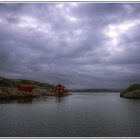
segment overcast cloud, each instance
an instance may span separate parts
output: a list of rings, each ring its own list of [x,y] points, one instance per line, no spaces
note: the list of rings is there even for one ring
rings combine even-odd
[[[125,88],[134,83],[140,83],[140,4],[138,3],[82,3],[5,3],[1,3],[0,6],[0,75],[9,78],[19,78],[35,80],[42,82],[47,82],[53,84],[62,83],[67,89],[92,88]]]

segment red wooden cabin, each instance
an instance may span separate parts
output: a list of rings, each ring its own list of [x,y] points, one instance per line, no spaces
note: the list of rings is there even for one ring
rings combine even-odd
[[[60,84],[58,84],[55,89],[54,92],[55,93],[59,93],[63,94],[64,93],[68,93],[68,91],[64,89],[64,87]]]
[[[19,85],[18,88],[19,91],[30,92],[34,91],[33,90],[32,86],[30,85]]]

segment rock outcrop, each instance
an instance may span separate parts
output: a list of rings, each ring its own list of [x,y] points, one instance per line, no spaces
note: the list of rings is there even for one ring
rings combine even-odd
[[[120,97],[128,98],[133,99],[140,99],[140,84],[135,84],[133,85],[132,85],[125,90],[120,93]]]
[[[5,98],[12,98],[27,97],[34,97],[44,95],[48,95],[52,94],[53,89],[54,91],[55,86],[47,83],[42,83],[35,81],[30,80],[16,79],[8,79],[1,77],[0,78],[0,99]],[[33,88],[33,91],[28,93],[28,92],[19,91],[18,88],[19,84],[20,85],[22,84],[31,84]]]

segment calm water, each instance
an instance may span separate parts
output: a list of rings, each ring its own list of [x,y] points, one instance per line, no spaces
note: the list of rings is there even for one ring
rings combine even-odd
[[[140,100],[136,100],[120,98],[118,93],[72,93],[74,94],[66,97],[57,98],[52,96],[48,97],[42,97],[31,99],[24,99],[8,101],[0,101],[0,136],[3,137],[136,137],[134,136],[140,137]]]

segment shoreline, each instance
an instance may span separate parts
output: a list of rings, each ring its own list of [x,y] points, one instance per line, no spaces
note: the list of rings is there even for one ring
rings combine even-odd
[[[5,100],[9,99],[7,100],[14,99],[20,99],[29,98],[33,98],[43,96],[63,96],[61,97],[65,96],[72,95],[72,93],[62,94],[57,94],[51,93],[43,95],[39,94],[35,95],[25,95],[27,93],[24,93],[24,95],[15,95],[13,96],[14,95],[9,95],[7,96],[4,94],[0,94],[0,100]],[[1,95],[5,95],[5,96],[1,96]]]

